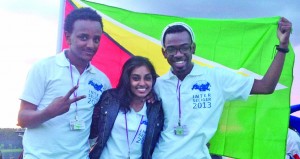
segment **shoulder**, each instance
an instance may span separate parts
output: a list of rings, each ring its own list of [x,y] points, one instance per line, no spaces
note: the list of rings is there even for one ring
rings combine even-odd
[[[118,97],[118,90],[116,88],[112,88],[107,90],[106,90],[102,93],[101,98],[110,98],[111,99],[112,98],[117,99]]]
[[[54,67],[48,67],[51,66],[55,66],[56,64],[55,56],[51,56],[51,57],[44,58],[37,61],[33,63],[31,67],[30,68],[29,72],[39,72],[44,73],[53,68]]]
[[[228,68],[216,67],[202,67],[197,69],[198,72],[202,72],[202,74],[214,76],[221,78],[221,77],[234,76],[238,75],[239,74],[235,72],[235,71]]]
[[[146,103],[147,107],[148,110],[149,108],[152,109],[159,109],[157,110],[162,109],[162,101],[161,100],[157,100],[153,103],[147,103],[149,102]]]
[[[42,65],[47,66],[49,67],[49,64],[55,64],[56,62],[56,56],[51,56],[49,57],[43,58],[33,63],[33,66],[44,66]]]
[[[92,70],[92,72],[96,74],[96,76],[98,76],[106,80],[109,80],[105,73],[104,73],[97,68],[93,65],[90,66]]]
[[[94,76],[98,79],[102,81],[100,82],[108,86],[107,90],[108,89],[111,88],[111,84],[109,79],[106,74],[101,71],[97,68],[94,66],[92,65],[90,66],[92,71],[90,72],[93,72]]]

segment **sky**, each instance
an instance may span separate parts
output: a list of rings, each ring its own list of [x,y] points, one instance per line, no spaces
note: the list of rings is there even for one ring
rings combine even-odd
[[[0,27],[1,40],[0,45],[1,50],[0,57],[0,88],[1,103],[0,110],[0,128],[16,127],[18,110],[20,104],[19,97],[23,88],[27,73],[32,64],[36,61],[45,57],[51,56],[56,54],[59,34],[60,0],[27,0],[25,1],[15,0],[0,1],[0,17],[2,21]],[[275,16],[283,16],[289,19],[293,24],[293,32],[291,36],[291,43],[294,49],[295,53],[294,79],[293,86],[291,93],[291,105],[300,104],[300,12],[299,8],[300,0],[278,1],[280,0],[243,0],[245,1],[229,0],[225,4],[217,0],[203,1],[205,0],[196,0],[193,2],[182,4],[175,1],[145,0],[134,1],[135,5],[129,5],[134,0],[98,0],[117,7],[125,7],[137,11],[177,15],[182,15],[194,17],[211,18],[215,18],[222,19],[227,18],[231,19],[236,18],[249,18]],[[157,5],[158,1],[161,4]],[[166,8],[170,8],[168,11]]]

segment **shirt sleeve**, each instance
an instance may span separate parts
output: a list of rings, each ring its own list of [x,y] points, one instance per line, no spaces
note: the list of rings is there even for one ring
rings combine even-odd
[[[248,76],[242,75],[238,73],[229,70],[223,69],[217,69],[218,73],[216,73],[220,76],[219,78],[221,79],[219,85],[221,86],[225,100],[229,101],[239,99],[243,100],[247,100],[250,94],[252,87],[253,87],[254,79],[252,76]]]
[[[20,97],[20,99],[31,103],[35,105],[38,105],[42,98],[45,92],[45,78],[46,80],[45,73],[46,71],[41,63],[35,63],[29,71],[26,78],[24,88],[22,93]]]

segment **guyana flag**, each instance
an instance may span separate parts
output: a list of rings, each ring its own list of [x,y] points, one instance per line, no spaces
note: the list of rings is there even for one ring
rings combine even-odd
[[[114,87],[117,85],[123,63],[131,56],[140,55],[149,58],[154,65],[159,75],[163,75],[169,70],[170,66],[164,58],[161,52],[160,38],[163,28],[170,23],[180,21],[187,23],[192,27],[195,33],[197,47],[193,60],[194,63],[206,67],[221,67],[232,70],[245,76],[253,76],[260,79],[265,74],[271,63],[276,53],[274,46],[279,43],[277,36],[277,25],[280,17],[259,18],[251,19],[214,19],[192,18],[169,16],[137,12],[113,7],[95,2],[75,0],[65,0],[63,9],[62,20],[73,8],[90,7],[96,10],[103,17],[104,29],[104,34],[101,39],[99,50],[91,62],[106,74]],[[210,152],[213,153],[234,158],[251,159],[281,159],[285,157],[287,132],[289,119],[290,105],[290,93],[292,81],[292,71],[294,59],[294,52],[290,45],[290,53],[286,54],[286,59],[283,71],[279,82],[274,93],[270,95],[251,95],[247,101],[235,101],[226,103],[219,125],[218,130],[210,142]],[[68,47],[64,38],[61,43],[63,49]]]

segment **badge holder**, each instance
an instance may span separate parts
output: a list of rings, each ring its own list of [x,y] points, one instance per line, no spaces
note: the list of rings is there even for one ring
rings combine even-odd
[[[76,115],[75,120],[71,120],[70,123],[70,130],[72,131],[76,131],[85,129],[85,124],[83,120],[78,120],[77,116]]]
[[[178,136],[184,136],[188,134],[188,130],[186,125],[181,125],[180,121],[179,123],[178,121],[178,126],[175,126],[174,129],[174,134]]]

